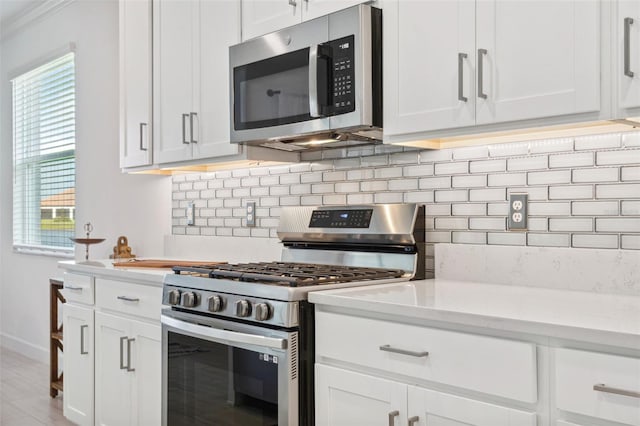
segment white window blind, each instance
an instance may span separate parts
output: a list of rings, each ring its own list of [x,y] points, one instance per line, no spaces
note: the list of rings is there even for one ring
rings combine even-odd
[[[74,244],[70,239],[75,233],[75,80],[74,53],[70,53],[12,79],[13,89],[13,238],[14,248],[19,250],[72,253]]]

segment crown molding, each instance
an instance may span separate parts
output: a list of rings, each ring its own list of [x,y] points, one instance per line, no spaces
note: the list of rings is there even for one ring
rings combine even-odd
[[[8,18],[4,20],[0,23],[0,40],[4,40],[14,35],[27,26],[35,22],[44,16],[57,10],[60,9],[74,1],[75,0],[46,0],[44,2]]]

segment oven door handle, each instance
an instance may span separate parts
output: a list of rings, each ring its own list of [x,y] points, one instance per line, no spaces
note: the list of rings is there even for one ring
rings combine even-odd
[[[185,332],[194,337],[220,342],[239,343],[253,345],[265,348],[280,349],[287,349],[287,340],[232,331],[214,328],[191,323],[162,315],[161,322],[166,325]]]

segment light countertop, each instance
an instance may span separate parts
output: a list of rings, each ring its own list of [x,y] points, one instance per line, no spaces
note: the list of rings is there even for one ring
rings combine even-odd
[[[62,261],[58,263],[58,266],[68,272],[95,276],[100,278],[139,283],[149,285],[162,286],[163,280],[165,274],[172,273],[171,269],[165,268],[131,268],[119,267],[115,268],[113,265],[113,260],[99,260],[95,261],[90,261],[90,264],[82,262],[70,261]]]
[[[454,324],[586,342],[640,350],[640,297],[634,296],[507,285],[502,285],[452,280],[433,279],[426,280],[335,290],[312,292],[308,300],[317,304],[390,315],[399,319],[424,320],[426,326],[430,320]]]

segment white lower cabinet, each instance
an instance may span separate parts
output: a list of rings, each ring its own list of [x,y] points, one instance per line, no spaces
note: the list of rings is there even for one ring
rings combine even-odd
[[[64,379],[63,412],[66,418],[79,425],[92,425],[94,418],[94,315],[93,308],[77,306],[67,302],[63,308],[64,340],[64,354],[63,363]]]
[[[316,426],[323,426],[402,426],[406,425],[421,426],[536,426],[536,414],[456,396],[423,388],[316,363]]]
[[[96,330],[96,424],[108,426],[141,425],[160,425],[161,379],[160,375],[161,367],[161,326],[108,314],[97,312],[95,324]]]

